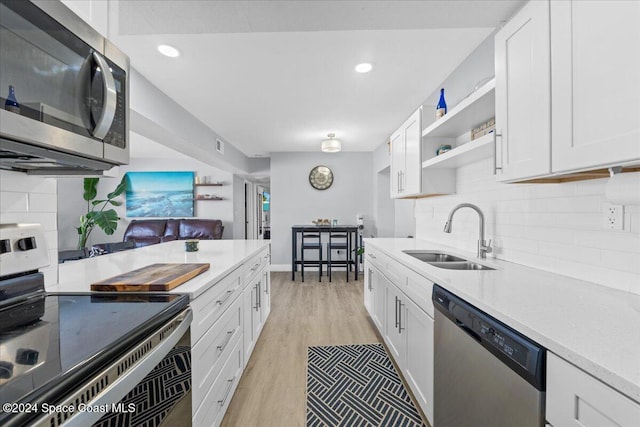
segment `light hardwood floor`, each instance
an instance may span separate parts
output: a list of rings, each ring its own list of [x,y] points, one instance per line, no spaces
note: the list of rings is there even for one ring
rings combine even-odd
[[[306,385],[307,346],[377,343],[380,339],[370,321],[363,304],[363,280],[345,282],[343,272],[334,275],[330,284],[325,276],[321,282],[317,282],[317,274],[305,272],[305,283],[290,281],[290,273],[271,273],[272,310],[245,370],[221,426],[281,426],[305,426],[306,405],[305,391]]]

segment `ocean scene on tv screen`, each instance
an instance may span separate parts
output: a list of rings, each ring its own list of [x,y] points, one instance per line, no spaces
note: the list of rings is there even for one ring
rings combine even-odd
[[[194,217],[194,172],[173,172],[126,172],[126,179],[127,186],[126,195],[126,217]]]

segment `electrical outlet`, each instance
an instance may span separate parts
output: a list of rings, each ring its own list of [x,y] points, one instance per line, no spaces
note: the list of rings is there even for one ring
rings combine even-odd
[[[623,218],[624,220],[624,205],[617,205],[609,203],[605,203],[603,211],[603,228],[611,230],[624,230]]]

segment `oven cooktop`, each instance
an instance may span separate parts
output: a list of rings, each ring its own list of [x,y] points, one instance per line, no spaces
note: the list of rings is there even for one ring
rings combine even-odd
[[[151,294],[75,294],[71,295],[38,293],[17,303],[0,308],[0,403],[36,402],[53,404],[61,390],[68,390],[116,358],[168,320],[186,308],[189,301],[187,295]],[[7,417],[12,414],[0,413],[0,426]]]

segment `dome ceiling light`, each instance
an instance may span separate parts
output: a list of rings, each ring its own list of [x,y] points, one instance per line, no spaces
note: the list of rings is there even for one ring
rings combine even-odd
[[[339,140],[335,139],[335,135],[334,133],[330,133],[327,135],[329,139],[324,140],[321,144],[321,148],[322,152],[334,153],[337,152],[341,151],[341,143]]]

